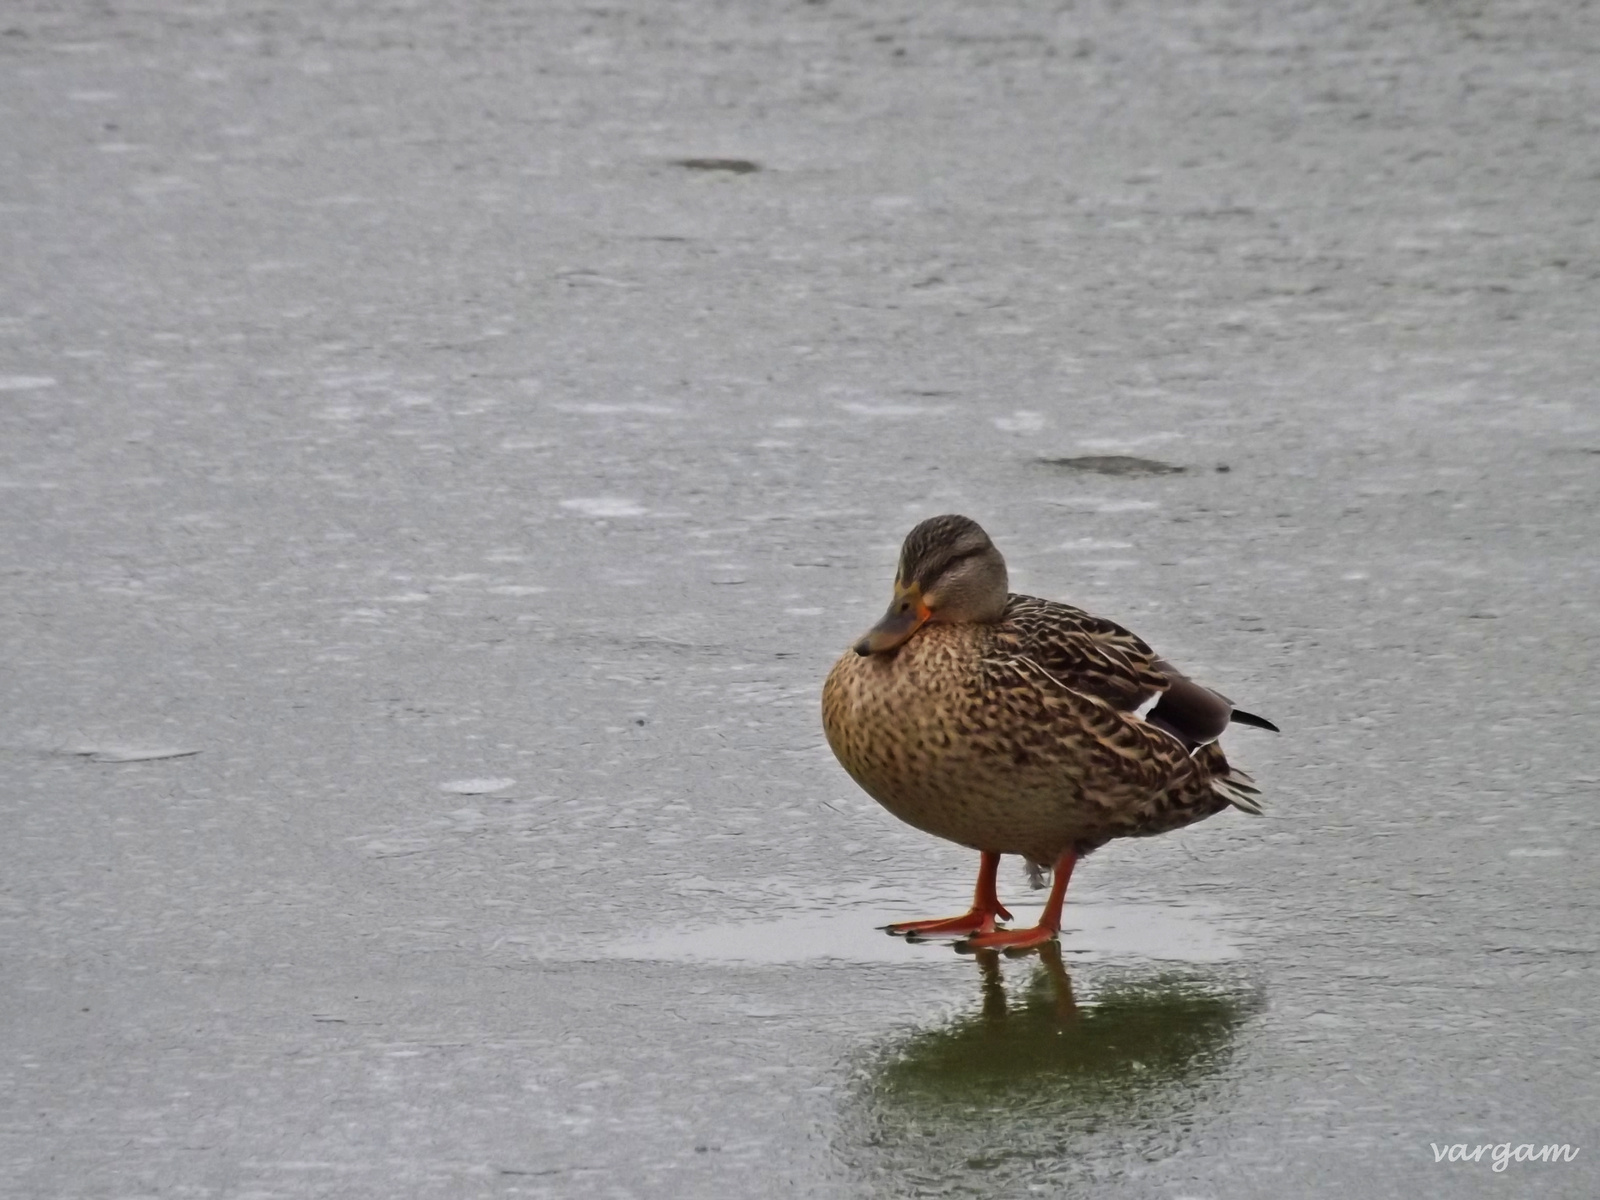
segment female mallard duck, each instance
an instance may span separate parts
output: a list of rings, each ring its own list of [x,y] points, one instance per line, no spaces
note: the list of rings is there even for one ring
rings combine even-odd
[[[889,933],[908,935],[968,935],[961,948],[1029,948],[1057,938],[1066,886],[1076,860],[1114,838],[1155,835],[1189,825],[1231,806],[1259,814],[1250,777],[1230,768],[1215,740],[1232,721],[1268,729],[1277,727],[1184,677],[1129,630],[1068,605],[1009,593],[1006,563],[981,527],[964,516],[946,515],[923,521],[904,540],[889,612],[833,667],[823,690],[823,720],[831,750],[858,784],[896,816],[922,830],[980,851],[983,858],[972,908],[961,917],[891,924]],[[997,920],[1010,918],[994,890],[999,858],[1007,852],[1055,870],[1050,896],[1037,927],[1019,930],[997,928]]]

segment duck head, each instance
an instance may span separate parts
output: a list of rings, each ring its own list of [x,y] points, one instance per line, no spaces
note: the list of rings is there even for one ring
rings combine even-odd
[[[902,547],[891,603],[883,618],[852,647],[861,657],[891,651],[902,645],[925,624],[932,622],[959,623],[992,623],[1001,620],[1008,600],[1008,577],[1005,561],[982,528],[968,517],[944,514],[921,522],[908,534]]]

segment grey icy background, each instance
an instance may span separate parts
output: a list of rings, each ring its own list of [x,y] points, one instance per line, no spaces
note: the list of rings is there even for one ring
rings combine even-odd
[[[0,1186],[3,1197],[1515,1197],[1600,1195],[1595,890],[1600,562],[1600,15],[1591,4],[1482,0],[1130,3],[923,0],[286,3],[8,0],[0,16]],[[885,939],[873,924],[961,907],[973,856],[898,825],[851,785],[821,743],[816,697],[829,663],[886,600],[897,542],[917,518],[954,509],[980,518],[1010,558],[1015,586],[1118,616],[1192,671],[1285,727],[1228,737],[1270,810],[1103,851],[1076,878],[1063,950],[1074,1001],[1037,959],[999,967]],[[1436,1163],[1432,1146],[1510,1142],[1579,1146],[1572,1163]],[[1120,454],[1184,470],[1110,475],[1040,460]]]

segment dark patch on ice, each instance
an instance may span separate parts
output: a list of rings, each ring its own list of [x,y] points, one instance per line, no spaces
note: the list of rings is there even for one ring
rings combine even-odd
[[[738,174],[748,174],[762,170],[760,164],[751,160],[728,158],[687,158],[673,161],[675,165],[691,170],[704,171],[717,171]]]
[[[1042,457],[1035,460],[1038,464],[1073,471],[1115,476],[1137,476],[1174,474],[1186,472],[1185,467],[1155,460],[1123,455],[1092,455],[1088,456],[1050,458]]]
[[[160,748],[142,748],[126,746],[105,746],[101,747],[81,747],[66,752],[71,756],[86,758],[90,761],[102,763],[130,763],[188,757],[201,753],[198,749],[168,747]]]

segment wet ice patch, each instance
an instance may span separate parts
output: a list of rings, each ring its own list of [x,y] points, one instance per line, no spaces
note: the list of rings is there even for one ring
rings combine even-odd
[[[518,597],[530,596],[547,592],[547,587],[535,585],[495,585],[487,589],[490,594]]]
[[[447,793],[461,795],[475,795],[490,794],[504,790],[514,785],[517,780],[506,777],[464,779],[439,784],[439,790]]]
[[[618,497],[590,497],[588,498],[573,498],[560,501],[560,507],[596,518],[617,518],[644,515],[648,510],[643,506],[632,500]]]
[[[0,392],[7,392],[35,390],[56,386],[58,381],[54,377],[19,375],[0,375]]]
[[[732,924],[697,930],[666,933],[610,946],[606,956],[640,961],[782,964],[822,961],[868,963],[916,961],[926,953],[926,946],[908,944],[873,927],[873,917],[861,910],[831,915],[805,914],[773,921]]]
[[[938,905],[905,912],[878,905],[821,913],[799,913],[776,920],[728,924],[695,930],[671,931],[611,945],[607,956],[632,960],[780,964],[825,961],[886,963],[918,961],[932,954],[951,953],[951,940],[935,940],[913,943],[885,934],[877,925],[939,914]],[[1067,961],[1116,961],[1147,960],[1210,964],[1239,958],[1239,950],[1209,919],[1209,912],[1199,906],[1086,902],[1068,906],[1059,943]],[[1040,908],[1013,904],[1013,929],[1029,926],[1037,920]]]
[[[1530,858],[1548,858],[1565,856],[1566,852],[1564,849],[1555,847],[1517,847],[1506,852],[1509,857]]]

